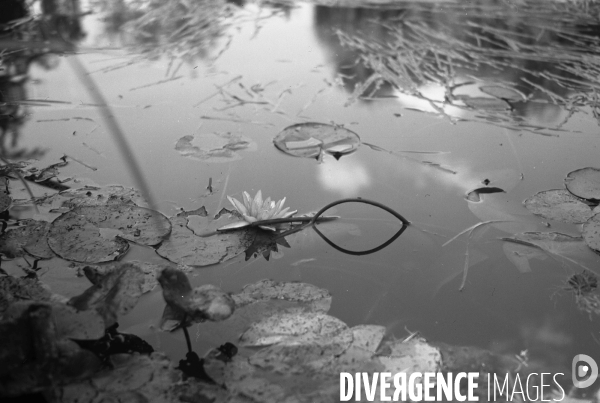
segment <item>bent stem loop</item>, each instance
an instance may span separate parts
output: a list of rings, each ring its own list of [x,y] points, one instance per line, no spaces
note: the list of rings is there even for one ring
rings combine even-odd
[[[347,253],[358,255],[372,253],[377,251],[385,247],[398,238],[410,224],[403,216],[391,208],[375,201],[361,198],[345,198],[328,204],[322,208],[312,217],[304,217],[270,220],[258,221],[251,224],[251,226],[267,225],[277,223],[302,221],[307,223],[296,228],[293,228],[278,235],[274,240],[280,239],[293,233],[301,231],[308,227],[313,226],[319,221],[330,221],[339,217],[319,217],[326,211],[332,207],[340,204],[352,202],[364,203],[378,207],[388,212],[400,220],[404,226],[391,238],[383,244],[376,248],[362,252],[356,252],[348,251],[335,245],[314,227],[313,228],[330,246]]]

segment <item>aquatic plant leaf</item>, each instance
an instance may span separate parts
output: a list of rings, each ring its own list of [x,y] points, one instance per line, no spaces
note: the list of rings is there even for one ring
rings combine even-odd
[[[596,251],[600,251],[600,214],[596,214],[588,220],[583,226],[582,234],[586,244],[591,248]]]
[[[205,133],[207,134],[187,135],[179,138],[174,148],[183,156],[200,160],[209,163],[213,162],[217,163],[233,161],[242,159],[242,155],[238,152],[242,150],[249,151],[255,151],[258,145],[250,138],[241,134],[221,133]]]
[[[521,273],[529,273],[532,271],[529,263],[531,259],[545,260],[547,256],[544,252],[537,247],[513,242],[504,242],[503,246],[503,250],[506,256],[516,267]]]
[[[161,271],[165,268],[165,264],[153,264],[146,262],[141,262],[136,260],[132,260],[127,262],[127,263],[135,266],[143,272],[143,280],[141,283],[141,288],[142,294],[152,291],[158,285],[158,281],[157,279]],[[103,278],[109,274],[109,273],[120,269],[122,263],[118,262],[113,263],[109,263],[96,266],[88,265],[83,267],[83,273],[90,282],[95,285],[101,283]],[[184,272],[190,272],[192,268],[182,265],[178,265],[177,269]]]
[[[27,301],[31,300],[36,301],[51,301],[52,295],[48,289],[42,286],[38,279],[20,278],[9,276],[2,276],[0,279],[0,315],[11,305],[19,301]]]
[[[564,222],[576,224],[585,222],[593,215],[592,210],[588,205],[582,202],[567,190],[561,189],[538,192],[523,202],[526,208],[534,214],[539,215],[545,218]]]
[[[596,202],[600,201],[600,169],[591,167],[587,167],[570,172],[565,179],[565,185],[568,190],[577,197]]]
[[[0,323],[0,358],[3,363],[0,372],[2,379],[0,383],[0,396],[17,396],[22,394],[39,392],[53,387],[57,384],[87,377],[99,368],[100,362],[94,354],[83,349],[67,338],[97,336],[94,330],[103,329],[102,319],[96,315],[95,319],[88,313],[78,313],[73,309],[64,305],[29,301],[31,302],[17,302],[5,312]]]
[[[95,402],[150,402],[175,403],[180,402],[180,395],[185,393],[189,384],[182,384],[182,372],[177,370],[165,355],[158,353],[153,353],[149,355],[118,355],[112,357],[110,368],[103,369],[88,380],[70,384],[57,388],[56,392],[61,398],[61,402],[66,403]]]
[[[8,187],[8,178],[4,177],[5,176],[0,176],[0,213],[1,213],[5,211],[11,206],[12,200],[9,194]]]
[[[184,327],[189,323],[198,322],[203,322],[207,320],[214,321],[221,321],[226,319],[233,314],[235,307],[235,303],[231,296],[214,285],[203,285],[192,289],[186,274],[177,269],[168,267],[163,269],[158,279],[163,291],[163,296],[167,304],[161,322],[161,327],[169,320],[174,320],[180,322],[185,321]]]
[[[286,344],[290,342],[296,343],[300,339],[304,338],[310,335],[313,339],[317,337],[329,338],[349,328],[345,323],[336,318],[320,312],[303,312],[299,313],[285,313],[275,314],[253,324],[240,336],[240,342],[245,346],[264,346],[274,344]]]
[[[590,267],[597,267],[600,261],[600,257],[596,254],[587,246],[582,237],[577,237],[555,232],[525,232],[517,234],[510,238],[502,238],[504,241],[513,242],[529,246],[537,247],[547,253],[551,257],[555,258],[560,262],[566,264],[566,267],[573,265],[598,273],[598,269],[590,269]]]
[[[242,333],[251,325],[275,314],[284,313],[315,312],[325,313],[330,309],[332,298],[330,293],[326,290],[307,283],[285,282],[276,282],[272,280],[262,280],[255,283],[247,285],[239,293],[231,295],[236,305],[234,314],[227,321],[216,323],[205,322],[197,331],[201,337],[214,343],[219,343],[225,340],[237,340]]]
[[[310,122],[293,125],[287,127],[273,139],[275,147],[286,154],[298,157],[319,158],[323,152],[329,153],[338,159],[342,156],[356,151],[360,145],[360,139],[357,134],[343,127],[320,123]]]
[[[171,218],[172,230],[170,236],[164,241],[156,251],[157,254],[173,262],[190,266],[205,266],[220,263],[228,260],[243,252],[252,244],[255,234],[254,230],[245,230],[222,232],[216,232],[209,236],[197,236],[188,226],[188,218],[179,215]]]
[[[20,221],[21,226],[7,231],[0,236],[0,252],[9,258],[13,258],[22,256],[27,253],[36,258],[43,259],[48,259],[55,256],[47,242],[47,234],[50,227],[50,223],[45,221],[38,221],[29,219]]]
[[[506,193],[503,189],[496,187],[489,187],[485,186],[487,187],[481,187],[467,192],[466,199],[473,202],[480,202],[481,200],[480,194]]]
[[[285,300],[299,302],[309,302],[321,300],[329,300],[331,303],[331,294],[326,290],[307,283],[293,282],[277,282],[266,279],[244,286],[241,292],[232,296],[238,309],[246,305],[260,301],[277,300]]]
[[[522,93],[514,89],[508,87],[495,85],[488,85],[479,87],[482,92],[500,99],[511,101],[524,101],[525,99]]]
[[[407,341],[397,340],[391,340],[379,348],[377,359],[384,365],[386,371],[394,373],[405,372],[408,374],[415,372],[438,372],[442,366],[442,357],[438,348],[428,344],[422,338],[416,337]]]
[[[123,315],[130,311],[136,304],[139,298],[142,294],[142,286],[145,280],[145,273],[135,264],[127,262],[119,265],[113,270],[109,271],[101,277],[95,278],[95,283],[83,293],[70,299],[69,304],[79,310],[83,310],[94,309],[100,313],[104,319],[107,327],[112,325],[116,322],[119,315]]]
[[[48,243],[50,247],[56,254],[65,259],[86,263],[96,263],[114,260],[123,255],[128,250],[128,245],[125,240],[144,245],[155,245],[161,242],[171,231],[171,225],[168,219],[159,212],[129,204],[111,204],[100,206],[81,206],[61,215],[52,222],[48,235]]]
[[[92,352],[101,359],[103,363],[108,364],[110,356],[116,354],[149,354],[155,351],[151,345],[141,338],[133,334],[121,333],[117,331],[118,325],[116,322],[115,324],[105,329],[104,335],[98,339],[90,340],[75,340],[80,347]]]

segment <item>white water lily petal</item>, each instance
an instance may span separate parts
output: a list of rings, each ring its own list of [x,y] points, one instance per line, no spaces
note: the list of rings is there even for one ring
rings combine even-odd
[[[247,215],[243,215],[244,220],[248,222],[248,223],[252,223],[258,221],[257,218]]]
[[[297,210],[294,210],[286,213],[281,217],[279,218],[288,218],[292,216],[297,213]],[[284,209],[286,210],[289,208]]]
[[[283,206],[286,200],[286,197],[285,197],[282,199],[276,204],[275,209],[275,215],[279,214],[280,213]]]
[[[229,196],[227,196],[230,202],[241,215],[248,215],[248,211],[247,209],[241,202],[234,198]]]
[[[245,227],[250,225],[250,223],[246,221],[238,221],[231,223],[222,227],[218,228],[217,231],[223,231],[232,229],[236,229]]]
[[[243,195],[244,204],[248,210],[249,211],[250,211],[252,203],[252,199],[248,192],[245,191],[244,190]]]
[[[254,198],[254,200],[252,204],[252,216],[257,217],[259,212],[262,208],[263,202],[261,189],[256,194]]]
[[[272,231],[276,231],[276,228],[272,226],[260,225],[259,224],[259,228],[263,229],[264,230]]]

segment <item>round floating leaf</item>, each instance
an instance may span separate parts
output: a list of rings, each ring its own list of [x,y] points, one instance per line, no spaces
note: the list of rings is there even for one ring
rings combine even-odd
[[[575,224],[586,222],[593,214],[591,208],[567,191],[562,189],[539,192],[533,196],[527,199],[523,202],[526,208],[534,214],[539,215],[545,218]]]
[[[310,122],[293,125],[287,127],[274,138],[274,145],[281,151],[287,154],[298,157],[319,158],[323,151],[330,154],[338,159],[342,156],[356,151],[360,144],[360,139],[357,134],[343,127],[320,123]]]
[[[482,92],[495,97],[498,98],[511,101],[523,101],[525,98],[522,93],[518,92],[518,91],[508,87],[493,85],[486,86],[482,86],[479,88]]]
[[[595,251],[600,252],[600,214],[596,214],[587,221],[583,226],[583,237],[586,244]]]
[[[600,201],[600,169],[589,167],[570,172],[565,179],[565,186],[574,195],[587,200],[596,201]]]
[[[35,257],[41,259],[47,259],[52,258],[54,254],[48,245],[46,238],[50,223],[45,221],[27,220],[22,220],[21,223],[26,224],[6,232],[0,236],[0,253],[10,258],[22,256],[26,252]]]
[[[113,260],[123,255],[128,249],[127,240],[144,245],[155,245],[161,242],[171,231],[171,225],[168,219],[160,213],[149,209],[132,205],[106,205],[102,206],[84,206],[78,207],[60,216],[52,223],[48,235],[48,244],[53,251],[64,259],[87,263],[97,263]]]
[[[177,263],[192,266],[205,266],[226,261],[245,251],[253,242],[255,232],[252,230],[245,230],[226,232],[220,232],[211,236],[201,237],[196,235],[187,226],[187,217],[183,216],[171,217],[172,231],[169,238],[165,240],[157,250],[158,254],[171,261]]]

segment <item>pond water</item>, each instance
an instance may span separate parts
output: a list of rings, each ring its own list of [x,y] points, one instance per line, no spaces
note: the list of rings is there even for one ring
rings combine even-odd
[[[581,352],[600,359],[598,315],[580,310],[567,279],[586,268],[600,274],[599,258],[593,252],[555,244],[536,252],[512,249],[515,243],[503,241],[525,231],[558,232],[578,237],[582,226],[533,215],[522,202],[542,190],[563,189],[567,173],[585,167],[598,167],[599,144],[597,99],[600,46],[598,14],[571,3],[454,2],[402,1],[390,4],[271,2],[240,4],[207,1],[183,14],[184,1],[155,13],[157,2],[95,1],[79,4],[78,31],[71,26],[73,48],[61,53],[59,44],[29,60],[20,82],[13,76],[13,101],[24,118],[13,124],[15,138],[3,127],[4,158],[15,161],[35,149],[44,150],[30,166],[42,168],[71,156],[57,177],[70,187],[116,184],[142,189],[133,167],[138,165],[157,209],[167,216],[205,206],[210,215],[229,205],[226,195],[242,200],[242,191],[286,200],[286,206],[303,213],[317,210],[337,199],[363,197],[389,206],[412,223],[405,232],[385,249],[363,256],[341,253],[309,229],[287,237],[290,247],[244,260],[244,254],[223,263],[197,268],[189,276],[193,286],[212,283],[231,293],[262,278],[310,283],[330,290],[334,297],[330,314],[350,324],[383,324],[390,335],[401,338],[416,330],[430,341],[485,348],[498,353],[517,354],[527,349],[529,360],[548,370],[569,372],[572,357]],[[367,250],[387,241],[402,225],[391,214],[365,204],[344,204],[325,213],[343,217],[324,230],[331,240],[349,250]],[[275,148],[272,139],[289,126],[307,121],[338,125],[358,134],[362,143],[356,151],[338,159],[326,152],[318,159],[289,156]],[[137,334],[176,360],[186,354],[182,332],[165,333],[154,330],[165,304],[159,286],[120,321],[120,330]],[[68,297],[81,293],[90,283],[57,257],[40,263],[39,278],[55,291]],[[192,327],[194,349],[200,353],[223,342],[202,329],[203,324]],[[165,262],[152,248],[133,245],[123,260]],[[125,151],[104,119],[103,112],[113,115],[133,151]],[[465,199],[470,189],[497,186],[504,192],[483,194],[479,203]],[[11,218],[34,218],[36,211],[24,202],[11,208]],[[14,200],[29,198],[20,181],[10,181]],[[102,107],[86,88],[91,80],[99,89],[108,106]],[[3,269],[17,276],[23,261],[3,262]],[[35,197],[55,192],[31,183]],[[530,271],[513,263],[515,259],[528,262]],[[481,222],[473,231],[454,236]]]

